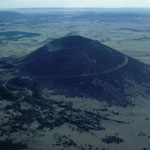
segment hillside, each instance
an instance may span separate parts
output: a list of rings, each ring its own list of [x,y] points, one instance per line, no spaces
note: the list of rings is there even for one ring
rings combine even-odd
[[[41,87],[45,86],[55,91],[55,93],[72,97],[78,96],[81,97],[93,98],[102,101],[107,101],[109,105],[119,105],[123,106],[132,105],[132,102],[127,98],[134,96],[147,94],[149,87],[149,67],[141,63],[134,59],[127,56],[96,41],[92,40],[79,36],[70,36],[58,39],[57,39],[49,43],[28,55],[21,61],[21,65],[18,67],[20,71],[18,74],[32,77],[39,83]],[[134,91],[134,93],[131,92]]]

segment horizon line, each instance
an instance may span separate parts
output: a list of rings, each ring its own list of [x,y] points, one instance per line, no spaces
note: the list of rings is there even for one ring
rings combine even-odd
[[[40,9],[44,8],[48,8],[57,9],[55,8],[60,9],[64,9],[62,8],[66,9],[70,9],[75,8],[77,9],[77,8],[92,9],[96,8],[97,9],[150,9],[150,7],[122,7],[124,6],[120,7],[122,6],[118,7],[57,7],[53,6],[51,7],[7,7],[9,8],[5,7],[5,8],[0,7],[0,9],[38,9],[42,8]]]

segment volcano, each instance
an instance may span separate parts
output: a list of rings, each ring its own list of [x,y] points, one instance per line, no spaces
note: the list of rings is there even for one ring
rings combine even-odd
[[[118,69],[126,65],[128,61],[128,57],[108,47],[101,44],[97,41],[92,40],[78,36],[70,36],[72,37],[67,37],[55,40],[34,52],[28,56],[24,59],[25,64],[22,68],[22,70],[30,75],[37,76],[61,77],[71,77],[90,76],[97,75],[113,71]]]
[[[22,59],[19,66],[19,74],[29,76],[34,78],[39,81],[42,79],[42,82],[46,81],[44,85],[54,90],[57,94],[61,94],[69,96],[76,96],[87,97],[97,99],[101,101],[106,100],[109,104],[122,105],[127,105],[130,103],[128,99],[131,95],[132,96],[144,95],[148,93],[150,85],[149,82],[150,81],[149,74],[149,66],[146,65],[134,59],[111,48],[100,43],[100,42],[79,36],[70,36],[57,39],[49,43],[33,52]]]

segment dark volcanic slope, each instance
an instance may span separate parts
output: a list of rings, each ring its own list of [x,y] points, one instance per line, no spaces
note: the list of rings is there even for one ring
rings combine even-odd
[[[35,77],[34,79],[39,83],[38,87],[45,86],[54,91],[53,95],[54,94],[63,94],[69,96],[77,96],[93,98],[101,101],[105,100],[111,105],[119,105],[126,106],[133,103],[130,102],[131,97],[141,96],[146,96],[149,92],[150,86],[149,67],[141,63],[136,60],[131,58],[96,41],[81,37],[82,36],[69,36],[71,37],[66,37],[55,40],[25,57],[21,62],[21,65],[19,66],[20,74]]]
[[[46,76],[59,77],[82,76],[95,75],[114,70],[123,66],[127,63],[128,60],[125,56],[118,52],[101,44],[97,41],[92,40],[88,39],[78,36],[70,36],[72,37],[67,37],[55,40],[43,47],[34,52],[28,56],[24,59],[24,65],[22,68],[22,70],[30,75],[35,76]]]

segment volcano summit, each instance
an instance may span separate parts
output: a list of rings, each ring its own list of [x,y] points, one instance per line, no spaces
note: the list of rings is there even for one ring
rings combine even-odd
[[[102,74],[114,71],[119,69],[125,66],[128,62],[128,57],[96,41],[81,37],[82,36],[72,36],[70,37],[66,37],[55,40],[49,43],[48,44],[29,55],[24,59],[25,65],[23,65],[22,70],[30,75],[35,76],[39,76],[60,77],[76,77],[93,76]]]

